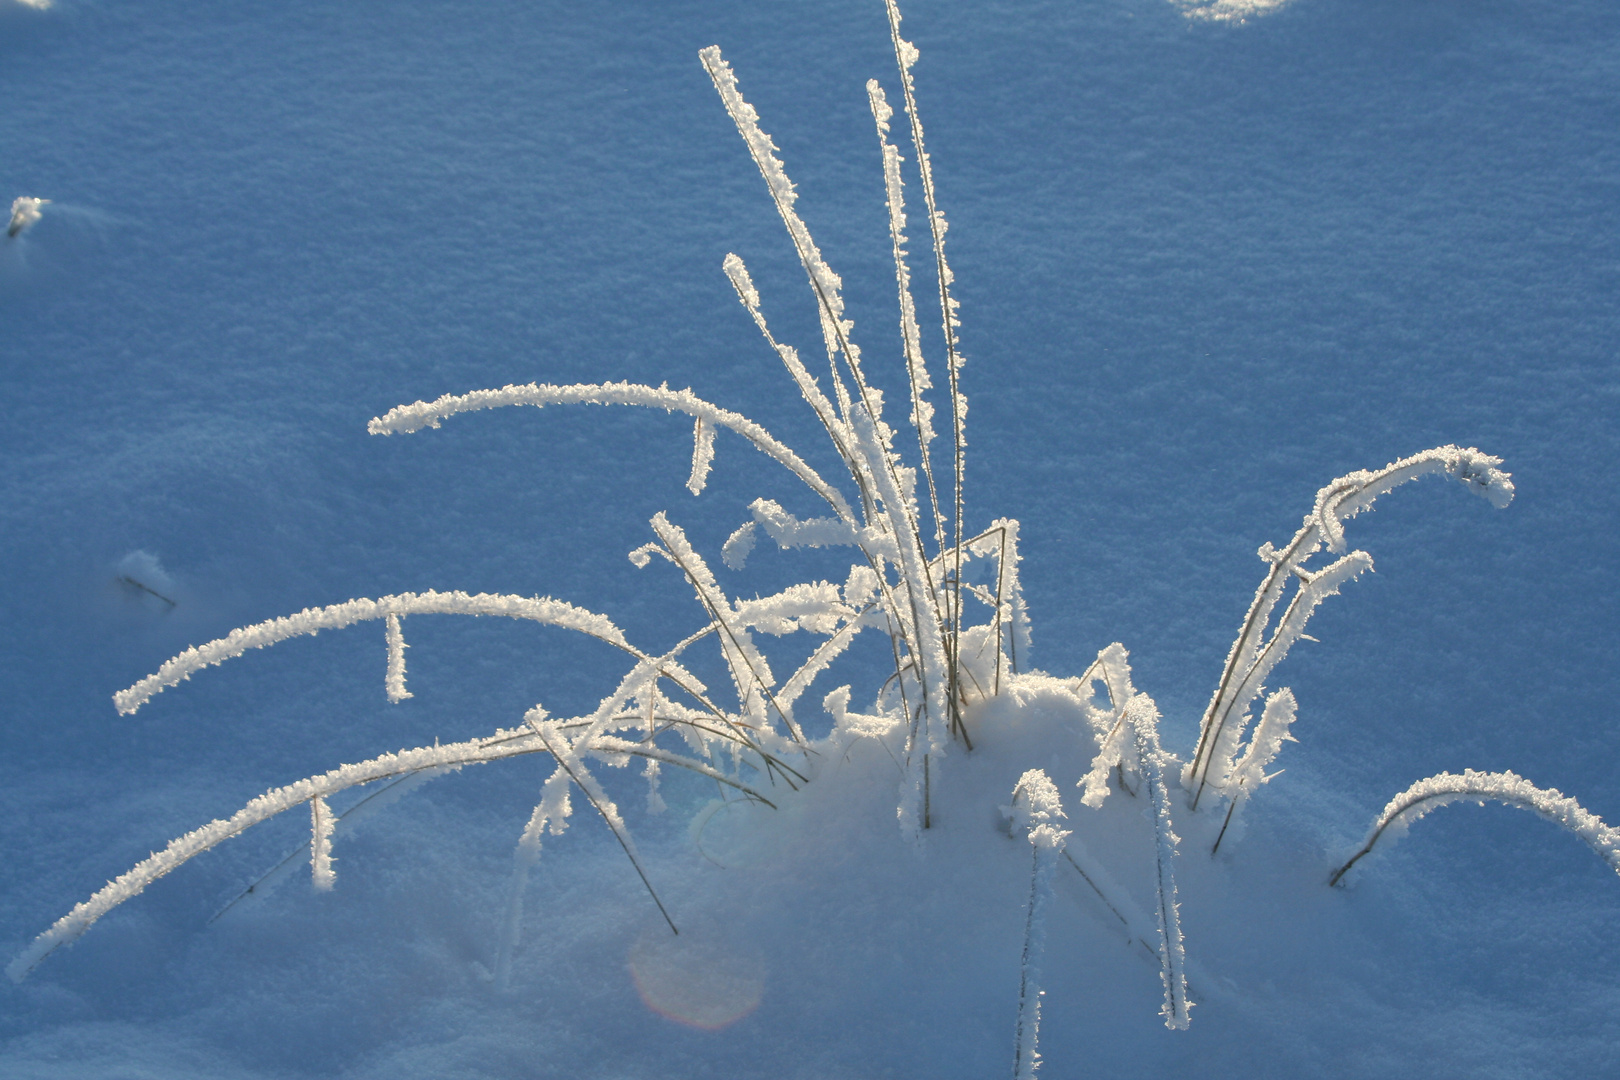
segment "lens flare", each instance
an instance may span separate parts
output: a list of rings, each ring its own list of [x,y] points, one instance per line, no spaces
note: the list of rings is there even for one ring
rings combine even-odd
[[[677,937],[661,926],[648,928],[629,950],[629,966],[638,992],[648,1008],[672,1020],[698,1029],[718,1031],[746,1017],[761,1003],[766,979],[765,963],[758,951],[716,934],[685,930]]]

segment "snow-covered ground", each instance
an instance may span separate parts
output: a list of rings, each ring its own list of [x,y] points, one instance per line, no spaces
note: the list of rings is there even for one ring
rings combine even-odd
[[[1264,567],[1254,549],[1289,540],[1321,483],[1444,442],[1500,454],[1519,494],[1504,512],[1434,479],[1399,489],[1348,528],[1378,567],[1329,601],[1274,679],[1300,702],[1291,742],[1214,860],[1207,818],[1175,808],[1193,1023],[1165,1029],[1157,964],[1062,872],[1045,921],[1044,1075],[1198,1070],[1219,1076],[1602,1076],[1615,1054],[1620,882],[1579,840],[1513,808],[1448,807],[1337,890],[1324,884],[1392,795],[1433,773],[1510,769],[1620,823],[1617,598],[1620,424],[1620,13],[1605,3],[1306,0],[1278,3],[911,1],[905,9],[962,308],[968,421],[967,526],[1018,517],[1037,667],[1071,677],[1119,640],[1182,758]],[[747,259],[777,335],[817,358],[817,314],[763,186],[696,56],[718,42],[800,187],[799,209],[839,273],[875,382],[905,399],[878,151],[863,83],[899,93],[879,0],[815,3],[243,5],[0,2],[0,199],[50,199],[0,251],[0,552],[0,944],[12,956],[74,904],[163,844],[278,785],[391,750],[510,728],[538,701],[557,717],[588,712],[623,671],[612,649],[506,620],[408,620],[411,700],[387,703],[382,625],[321,633],[205,671],[126,718],[110,698],[188,646],[303,607],[426,588],[550,595],[610,614],[633,639],[663,649],[704,623],[678,574],[625,561],[664,509],[711,562],[757,495],[817,513],[776,466],[724,431],[707,492],[688,495],[690,424],[645,409],[498,409],[403,438],[368,436],[366,422],[397,404],[515,382],[666,381],[757,419],[829,473],[837,463],[720,271],[727,251]],[[523,938],[504,991],[493,982],[515,843],[550,769],[531,757],[441,777],[339,838],[334,891],[294,878],[208,919],[307,836],[307,816],[269,822],[158,882],[17,984],[0,980],[0,1075],[26,1077],[1010,1076],[1031,853],[996,811],[1026,768],[1057,780],[1073,832],[1151,914],[1152,826],[1127,796],[1087,809],[1074,785],[1096,749],[1060,702],[1005,698],[978,708],[975,752],[946,759],[933,798],[939,820],[919,849],[896,828],[895,762],[863,740],[775,813],[707,810],[714,786],[666,771],[663,815],[645,814],[637,777],[608,777],[682,937],[672,939],[609,831],[580,812],[530,875]],[[849,573],[837,551],[777,552],[762,542],[744,572],[716,571],[735,595]],[[874,646],[819,682],[812,698],[846,681],[863,709],[887,672]]]

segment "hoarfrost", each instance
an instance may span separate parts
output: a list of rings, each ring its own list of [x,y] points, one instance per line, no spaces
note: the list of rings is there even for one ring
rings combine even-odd
[[[403,637],[399,614],[391,613],[386,616],[387,667],[385,681],[386,696],[391,703],[398,703],[414,696],[406,687],[406,666],[404,653],[407,647]]]
[[[1065,818],[1057,788],[1042,769],[1026,771],[1014,788],[1011,808],[1017,828],[1024,831],[1032,847],[1032,863],[1024,942],[1021,959],[1019,1009],[1015,1033],[1014,1073],[1016,1080],[1032,1080],[1039,1065],[1038,1040],[1041,991],[1041,961],[1044,950],[1046,916],[1052,893],[1050,880],[1069,833],[1058,824]]]
[[[1356,863],[1382,845],[1387,846],[1405,835],[1411,824],[1433,810],[1458,801],[1472,800],[1482,804],[1488,799],[1530,811],[1579,837],[1612,869],[1620,874],[1620,829],[1613,828],[1556,789],[1541,789],[1511,771],[1492,773],[1464,770],[1463,774],[1441,773],[1420,781],[1392,799],[1377,818],[1362,846],[1332,876],[1329,884],[1337,884]]]
[[[8,228],[8,238],[14,238],[21,232],[35,224],[42,217],[41,208],[52,200],[33,197],[18,197],[13,201]],[[42,9],[50,6],[49,0],[20,0],[26,4]]]

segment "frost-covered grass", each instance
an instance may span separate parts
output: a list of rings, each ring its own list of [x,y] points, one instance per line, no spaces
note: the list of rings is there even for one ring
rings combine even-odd
[[[1291,691],[1266,687],[1320,604],[1373,565],[1365,551],[1347,551],[1346,521],[1407,480],[1444,475],[1503,508],[1514,492],[1496,457],[1447,445],[1327,484],[1290,542],[1260,548],[1265,573],[1191,744],[1181,756],[1161,745],[1156,703],[1134,687],[1126,649],[1111,644],[1080,677],[1062,678],[1027,669],[1028,621],[1017,574],[1019,523],[1003,519],[978,532],[964,524],[965,398],[952,279],[910,71],[918,55],[899,35],[897,10],[889,5],[900,84],[929,225],[950,425],[949,467],[941,466],[907,248],[900,151],[888,140],[892,109],[877,83],[867,85],[884,165],[909,424],[891,425],[844,311],[840,285],[794,208],[794,186],[717,48],[701,59],[765,181],[812,287],[829,368],[819,376],[771,332],[760,293],[736,255],[721,267],[848,475],[830,482],[759,424],[687,391],[625,383],[508,386],[401,406],[372,421],[373,434],[421,432],[463,412],[511,405],[620,404],[681,413],[694,421],[689,489],[702,493],[725,427],[781,465],[824,505],[809,511],[762,498],[718,554],[727,567],[741,572],[760,531],[782,548],[838,547],[852,554],[843,582],[810,580],[753,600],[726,586],[680,525],[662,512],[650,521],[653,541],[629,554],[644,572],[654,563],[692,593],[701,614],[690,634],[663,652],[638,647],[606,617],[551,598],[428,592],[356,600],[250,626],[181,654],[115,699],[127,713],[208,667],[293,637],[379,620],[386,645],[385,694],[394,703],[410,698],[405,657],[412,620],[432,614],[501,615],[579,631],[629,656],[629,670],[593,712],[559,719],[539,705],[487,736],[388,753],[269,791],[237,814],[182,836],[62,918],[11,965],[16,978],[157,878],[262,820],[307,805],[311,816],[310,873],[318,890],[341,881],[332,841],[371,801],[334,814],[329,798],[365,784],[405,786],[466,766],[533,754],[555,765],[519,838],[505,911],[480,963],[496,995],[515,993],[535,978],[525,963],[525,929],[550,920],[524,903],[546,837],[563,832],[580,797],[620,843],[666,929],[637,941],[629,962],[644,1001],[697,1028],[721,1028],[759,1005],[762,961],[714,927],[714,912],[748,902],[782,924],[787,951],[810,951],[802,926],[831,911],[864,949],[884,940],[871,926],[873,908],[936,932],[984,935],[975,976],[1005,959],[1011,1027],[1004,1044],[1016,1075],[1033,1075],[1037,1044],[1048,912],[1060,878],[1121,944],[1122,967],[1144,952],[1157,972],[1164,1026],[1187,1029],[1193,1006],[1221,998],[1222,982],[1197,965],[1197,934],[1184,935],[1176,871],[1191,857],[1200,886],[1209,886],[1210,856],[1239,841],[1240,809],[1267,782],[1299,709]],[[719,798],[700,812],[695,845],[731,877],[699,888],[679,873],[680,901],[659,883],[669,862],[644,855],[602,772],[640,762],[651,813],[659,810],[665,767],[703,777]],[[1575,830],[1614,864],[1613,833],[1574,804],[1510,776],[1439,775],[1395,799],[1362,850],[1442,800],[1505,797]],[[816,679],[867,630],[893,663],[881,687],[820,689],[831,731],[810,735]],[[689,648],[717,646],[730,687],[708,688],[682,661]],[[812,637],[787,678],[777,678],[760,637]],[[1241,918],[1241,883],[1207,888],[1213,913]],[[896,952],[915,955],[914,927],[894,934]],[[823,973],[811,996],[825,1003],[839,978]],[[1060,789],[1081,793],[1063,831]],[[733,821],[729,851],[709,850],[726,821]],[[1024,895],[1018,920],[1002,902],[1008,890]],[[997,823],[1006,802],[1014,827]],[[807,888],[805,875],[834,870]],[[1336,561],[1312,566],[1324,548]]]

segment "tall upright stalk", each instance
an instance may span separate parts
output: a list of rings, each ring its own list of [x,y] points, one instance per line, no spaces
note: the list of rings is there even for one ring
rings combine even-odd
[[[917,105],[911,68],[920,54],[914,45],[900,37],[901,16],[895,0],[885,0],[886,10],[929,219],[947,359],[946,364],[953,419],[953,498],[954,558],[948,605],[949,716],[952,733],[961,733],[959,673],[959,645],[961,629],[961,555],[964,535],[963,502],[966,400],[959,388],[959,371],[962,363],[957,336],[957,303],[948,290],[954,279],[945,255],[946,220],[938,208],[935,185]]]

